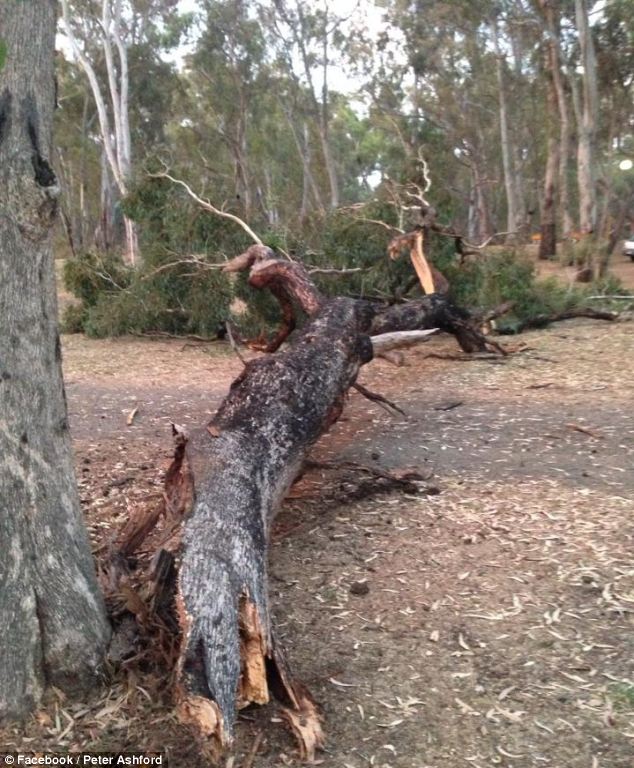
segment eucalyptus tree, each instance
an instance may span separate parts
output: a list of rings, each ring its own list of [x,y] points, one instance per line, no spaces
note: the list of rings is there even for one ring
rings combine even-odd
[[[148,84],[148,68],[167,70],[170,66],[157,60],[156,52],[176,45],[182,31],[176,0],[61,0],[63,16],[63,29],[74,58],[79,62],[89,82],[98,117],[100,140],[105,161],[102,184],[109,190],[111,177],[119,197],[124,198],[130,191],[134,170],[133,159],[134,153],[132,127],[135,113],[139,117],[139,97],[143,90],[134,85],[133,78],[140,75]],[[132,265],[138,261],[138,238],[134,222],[124,214],[122,218],[125,230],[125,256]],[[160,103],[163,92],[154,90],[154,110]],[[136,63],[136,72],[130,67]]]
[[[593,37],[589,21],[587,0],[575,0],[575,16],[579,42],[580,54],[581,84],[582,83],[580,104],[577,109],[578,127],[577,175],[579,199],[579,220],[581,231],[587,234],[595,233],[597,224],[597,190],[596,186],[597,176],[597,150],[596,143],[599,113],[599,102],[596,57]]]
[[[471,238],[485,240],[497,229],[494,213],[503,207],[505,198],[499,198],[497,180],[500,173],[500,153],[495,149],[499,145],[500,127],[499,123],[500,107],[495,55],[490,39],[489,19],[494,10],[490,3],[476,5],[459,0],[437,4],[422,1],[404,2],[397,0],[391,5],[390,20],[403,34],[412,84],[405,96],[412,104],[419,120],[430,122],[438,127],[445,139],[441,157],[437,152],[432,160],[432,175],[438,176],[433,167],[442,160],[443,176],[461,200],[460,207],[466,210],[464,219]]]
[[[340,184],[338,168],[331,141],[332,101],[330,89],[330,78],[334,55],[333,49],[342,43],[342,24],[345,18],[335,13],[328,0],[309,6],[300,0],[274,0],[273,4],[261,4],[260,9],[261,16],[270,34],[269,39],[275,47],[279,65],[295,83],[298,89],[305,92],[307,101],[307,118],[315,122],[328,182],[330,207],[336,208],[340,201]]]
[[[97,678],[109,638],[109,627],[95,572],[76,488],[62,372],[54,270],[51,240],[59,202],[59,185],[50,163],[53,108],[55,103],[54,54],[56,3],[4,0],[0,6],[0,280],[0,607],[0,717],[21,717],[37,705],[47,683],[67,689],[92,685]]]
[[[230,160],[233,180],[233,193],[247,219],[251,216],[256,195],[256,178],[250,155],[250,141],[255,131],[261,130],[262,111],[260,107],[270,83],[270,78],[266,58],[266,45],[261,27],[246,3],[242,1],[204,0],[199,21],[201,31],[193,53],[187,62],[187,78],[190,92],[189,105],[191,110],[189,115],[199,135],[212,134],[222,145]],[[203,148],[209,151],[209,141],[203,141]]]

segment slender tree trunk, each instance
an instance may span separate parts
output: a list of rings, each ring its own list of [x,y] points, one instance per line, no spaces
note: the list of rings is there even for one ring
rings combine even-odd
[[[587,234],[595,233],[597,220],[595,149],[598,109],[598,100],[595,51],[588,19],[588,12],[585,0],[575,0],[575,10],[583,71],[582,76],[582,92],[581,119],[578,129],[579,138],[577,155],[579,198],[579,221],[581,231]]]
[[[241,91],[239,95],[240,107],[240,116],[238,117],[235,134],[235,138],[231,141],[231,146],[234,153],[236,194],[240,197],[245,219],[249,220],[252,209],[252,201],[251,182],[248,163],[247,138],[246,133],[247,111],[244,95]]]
[[[328,61],[328,7],[325,13],[322,46],[322,71],[323,79],[321,97],[321,101],[319,100],[312,75],[310,58],[301,34],[307,27],[301,2],[297,2],[297,10],[301,31],[295,36],[301,55],[311,100],[315,113],[320,141],[330,187],[330,208],[336,208],[339,204],[339,193],[338,180],[335,163],[331,150],[329,136],[329,124]]]
[[[0,319],[0,552],[0,645],[0,717],[24,715],[37,704],[46,683],[70,689],[94,683],[109,637],[109,629],[81,514],[76,487],[61,368],[51,235],[57,212],[59,189],[49,162],[54,100],[53,63],[57,5],[51,0],[32,2],[5,0],[0,5],[0,29],[8,51],[0,76]]]
[[[520,213],[517,197],[517,188],[515,176],[514,159],[515,153],[510,134],[509,127],[506,87],[504,75],[505,59],[501,52],[499,41],[499,27],[494,19],[493,26],[493,35],[496,54],[496,68],[498,84],[499,112],[503,168],[507,203],[507,232],[514,233],[521,228],[523,217]],[[516,234],[509,234],[507,238],[510,242],[516,239]]]
[[[102,151],[101,160],[100,212],[100,219],[95,234],[95,240],[97,247],[104,251],[110,251],[115,242],[114,202],[115,194],[114,185],[111,179],[110,171],[105,152]]]
[[[300,209],[300,222],[304,222],[307,220],[310,203],[310,189],[309,170],[307,160],[302,153],[303,166],[302,181],[302,197]]]
[[[329,116],[328,73],[328,48],[327,31],[324,29],[323,54],[323,77],[322,98],[320,108],[319,132],[325,164],[328,176],[330,189],[330,204],[331,208],[337,208],[339,205],[339,186],[337,173],[334,158],[331,150],[329,134],[329,124],[330,120]]]
[[[314,177],[312,170],[312,165],[310,139],[310,134],[308,124],[304,121],[302,135],[302,145],[303,149],[300,150],[304,166],[304,174],[313,197],[314,204],[320,212],[323,212],[324,206],[319,189]]]
[[[482,242],[492,235],[493,231],[493,227],[484,188],[485,184],[485,180],[477,161],[472,153],[470,153],[470,164],[472,176],[472,191],[470,201],[469,224],[469,231],[470,239]]]
[[[81,144],[80,154],[78,207],[75,213],[75,228],[77,245],[80,252],[84,249],[86,234],[86,211],[85,196],[87,173],[86,149],[88,141],[88,107],[89,101],[87,93],[84,98],[84,103],[82,113]]]
[[[557,109],[559,116],[559,158],[558,181],[559,210],[561,215],[562,231],[564,238],[568,237],[574,228],[573,218],[571,213],[568,172],[568,166],[571,153],[571,131],[570,118],[565,83],[565,76],[562,70],[562,55],[560,41],[560,30],[559,3],[555,0],[539,0],[539,7],[543,16],[550,54],[548,60],[548,66],[555,90],[556,95]]]
[[[559,144],[555,122],[553,116],[557,110],[557,96],[554,81],[553,69],[556,64],[553,47],[548,44],[545,48],[546,70],[548,82],[547,89],[547,159],[544,183],[544,189],[541,210],[541,237],[539,251],[539,259],[547,259],[556,254],[556,189],[559,166]]]
[[[302,138],[299,137],[297,128],[296,128],[289,110],[282,104],[282,108],[286,117],[297,151],[302,163],[303,173],[303,194],[300,214],[301,220],[305,219],[310,209],[309,191],[312,195],[313,199],[318,211],[323,212],[324,208],[323,202],[311,168],[310,136],[308,126],[306,122],[303,123]]]
[[[111,122],[106,101],[94,68],[84,51],[80,47],[73,30],[68,0],[61,0],[65,30],[74,53],[87,76],[96,103],[100,126],[101,137],[105,153],[112,175],[120,196],[125,197],[128,192],[132,169],[128,95],[129,91],[129,78],[127,49],[121,37],[121,0],[114,0],[114,17],[111,11],[112,0],[103,0],[101,24],[102,28],[102,46],[105,59],[113,121]],[[124,254],[125,260],[132,265],[136,264],[139,258],[136,225],[131,219],[124,217],[124,227],[126,235]],[[113,41],[118,50],[119,68],[117,73],[112,45]],[[110,126],[114,124],[114,133]]]
[[[547,259],[556,254],[556,184],[559,149],[557,139],[551,135],[548,140],[547,151],[547,162],[544,183],[544,189],[541,210],[541,215],[539,259]]]

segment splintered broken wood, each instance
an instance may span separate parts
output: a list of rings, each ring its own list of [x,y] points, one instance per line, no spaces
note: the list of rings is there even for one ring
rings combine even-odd
[[[355,385],[359,368],[374,357],[373,337],[377,337],[377,349],[397,346],[395,332],[416,332],[399,337],[409,343],[427,338],[425,329],[441,328],[455,334],[463,349],[482,349],[482,336],[472,325],[468,314],[437,293],[398,307],[383,307],[347,298],[326,299],[319,293],[301,264],[275,259],[271,250],[259,244],[227,264],[228,271],[248,269],[250,285],[271,290],[284,309],[284,324],[268,348],[276,349],[288,339],[285,349],[247,363],[212,420],[188,435],[175,426],[176,446],[174,460],[166,475],[163,510],[166,519],[159,546],[169,554],[161,588],[156,591],[156,603],[172,605],[180,632],[175,677],[175,690],[180,718],[191,726],[212,753],[232,744],[236,708],[268,702],[272,694],[284,705],[285,717],[297,737],[303,758],[311,759],[324,740],[317,706],[304,686],[293,677],[271,623],[267,579],[268,545],[272,520],[312,446],[340,416],[348,390]],[[119,553],[124,557],[136,550],[160,517],[155,512],[132,520],[122,536]],[[289,337],[297,322],[295,307],[310,318],[304,328]],[[171,576],[172,600],[167,597]]]
[[[300,469],[308,450],[340,414],[345,394],[355,380],[360,366],[372,358],[372,347],[366,334],[372,315],[370,305],[348,299],[336,299],[325,304],[285,351],[249,363],[209,425],[192,433],[175,458],[166,495],[175,509],[182,506],[179,493],[192,500],[182,528],[177,600],[182,637],[178,669],[179,713],[205,737],[224,747],[232,743],[235,708],[268,701],[272,690],[286,704],[287,719],[300,739],[300,749],[310,759],[323,738],[316,708],[306,690],[292,678],[279,644],[275,642],[269,614],[267,579],[267,546],[271,522],[284,495]],[[181,472],[190,472],[191,490]]]
[[[410,257],[412,261],[422,287],[426,294],[430,294],[435,292],[435,285],[430,267],[425,257],[423,248],[424,236],[423,230],[416,233],[414,241],[414,247],[410,253]]]
[[[416,231],[399,236],[393,239],[388,248],[389,255],[392,260],[397,259],[401,251],[406,248],[409,250],[410,257],[422,288],[425,294],[432,294],[436,292],[436,288],[431,268],[425,256],[424,249],[424,230],[416,230]]]

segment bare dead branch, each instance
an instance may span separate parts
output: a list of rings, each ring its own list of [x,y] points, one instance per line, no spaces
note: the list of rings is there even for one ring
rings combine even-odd
[[[150,178],[164,178],[184,188],[188,195],[204,209],[218,216],[232,221],[242,228],[256,244],[263,245],[262,241],[259,237],[244,220],[236,215],[217,207],[208,200],[202,198],[194,192],[188,184],[182,180],[174,177],[166,171],[159,173],[147,173]]]
[[[368,389],[357,382],[351,385],[351,387],[360,393],[365,398],[382,406],[389,412],[396,412],[404,416],[406,416],[405,412],[396,404],[383,396]]]

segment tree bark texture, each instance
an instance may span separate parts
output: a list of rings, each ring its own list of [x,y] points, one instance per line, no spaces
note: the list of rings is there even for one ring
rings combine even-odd
[[[271,519],[313,444],[340,415],[347,390],[355,380],[360,366],[372,358],[372,346],[367,333],[372,313],[370,305],[349,299],[336,299],[326,304],[285,351],[249,363],[211,422],[188,439],[183,464],[191,481],[193,503],[183,527],[177,602],[183,637],[178,665],[182,714],[206,735],[217,738],[222,745],[231,742],[235,708],[268,701],[271,686],[299,719],[311,722],[319,742],[319,727],[310,698],[291,680],[272,633],[267,594],[267,548]]]
[[[568,170],[571,148],[571,132],[569,111],[565,85],[566,81],[562,66],[562,55],[560,41],[560,25],[557,4],[549,3],[546,7],[547,22],[550,35],[550,44],[552,52],[552,70],[554,86],[556,91],[560,122],[559,175],[559,206],[562,217],[562,234],[564,238],[569,237],[574,227],[570,206],[570,200]]]
[[[47,682],[62,687],[78,687],[94,681],[109,638],[109,629],[76,491],[72,453],[62,375],[51,237],[60,188],[49,163],[54,101],[54,77],[53,72],[56,7],[54,0],[35,2],[3,1],[0,5],[0,33],[8,52],[0,75],[0,552],[0,624],[2,628],[0,660],[0,717],[21,717],[36,705]]]
[[[510,243],[517,239],[517,231],[523,226],[523,218],[517,197],[516,170],[514,166],[515,153],[512,142],[509,126],[507,95],[505,77],[506,59],[501,50],[499,42],[499,28],[494,18],[493,26],[495,50],[496,54],[496,69],[498,88],[500,132],[504,178],[507,203],[507,230],[510,234],[506,237]]]
[[[249,270],[249,284],[270,290],[283,306],[285,318],[299,308],[310,321],[292,337],[284,350],[248,363],[211,421],[188,436],[180,435],[173,464],[167,472],[165,494],[168,531],[177,531],[166,548],[175,553],[178,575],[174,598],[181,635],[176,672],[176,693],[180,715],[209,746],[224,747],[232,742],[235,708],[268,701],[272,692],[285,706],[285,714],[297,736],[304,756],[311,757],[323,739],[316,706],[305,688],[291,676],[270,622],[267,580],[267,552],[271,522],[283,498],[316,441],[339,418],[348,389],[355,385],[359,367],[373,358],[372,334],[421,328],[444,327],[461,338],[469,322],[468,315],[452,306],[446,297],[434,294],[405,307],[388,308],[344,297],[329,300],[320,295],[301,264],[275,259],[267,247],[257,244],[227,264],[227,271]],[[156,519],[129,526],[119,550],[124,557],[136,549]],[[276,350],[291,331],[286,325],[269,349]]]
[[[582,97],[581,112],[578,127],[578,147],[577,158],[578,164],[579,220],[580,228],[583,233],[590,234],[595,232],[597,220],[595,149],[598,113],[598,102],[596,60],[594,45],[588,17],[588,9],[586,0],[575,0],[575,11],[583,72],[581,76],[582,82]]]
[[[547,259],[556,254],[556,201],[557,181],[559,165],[559,151],[560,147],[553,115],[557,112],[557,95],[555,83],[554,69],[557,65],[554,49],[550,45],[546,45],[544,52],[548,84],[547,85],[547,158],[544,182],[544,189],[541,210],[541,237],[539,249],[539,259]]]

